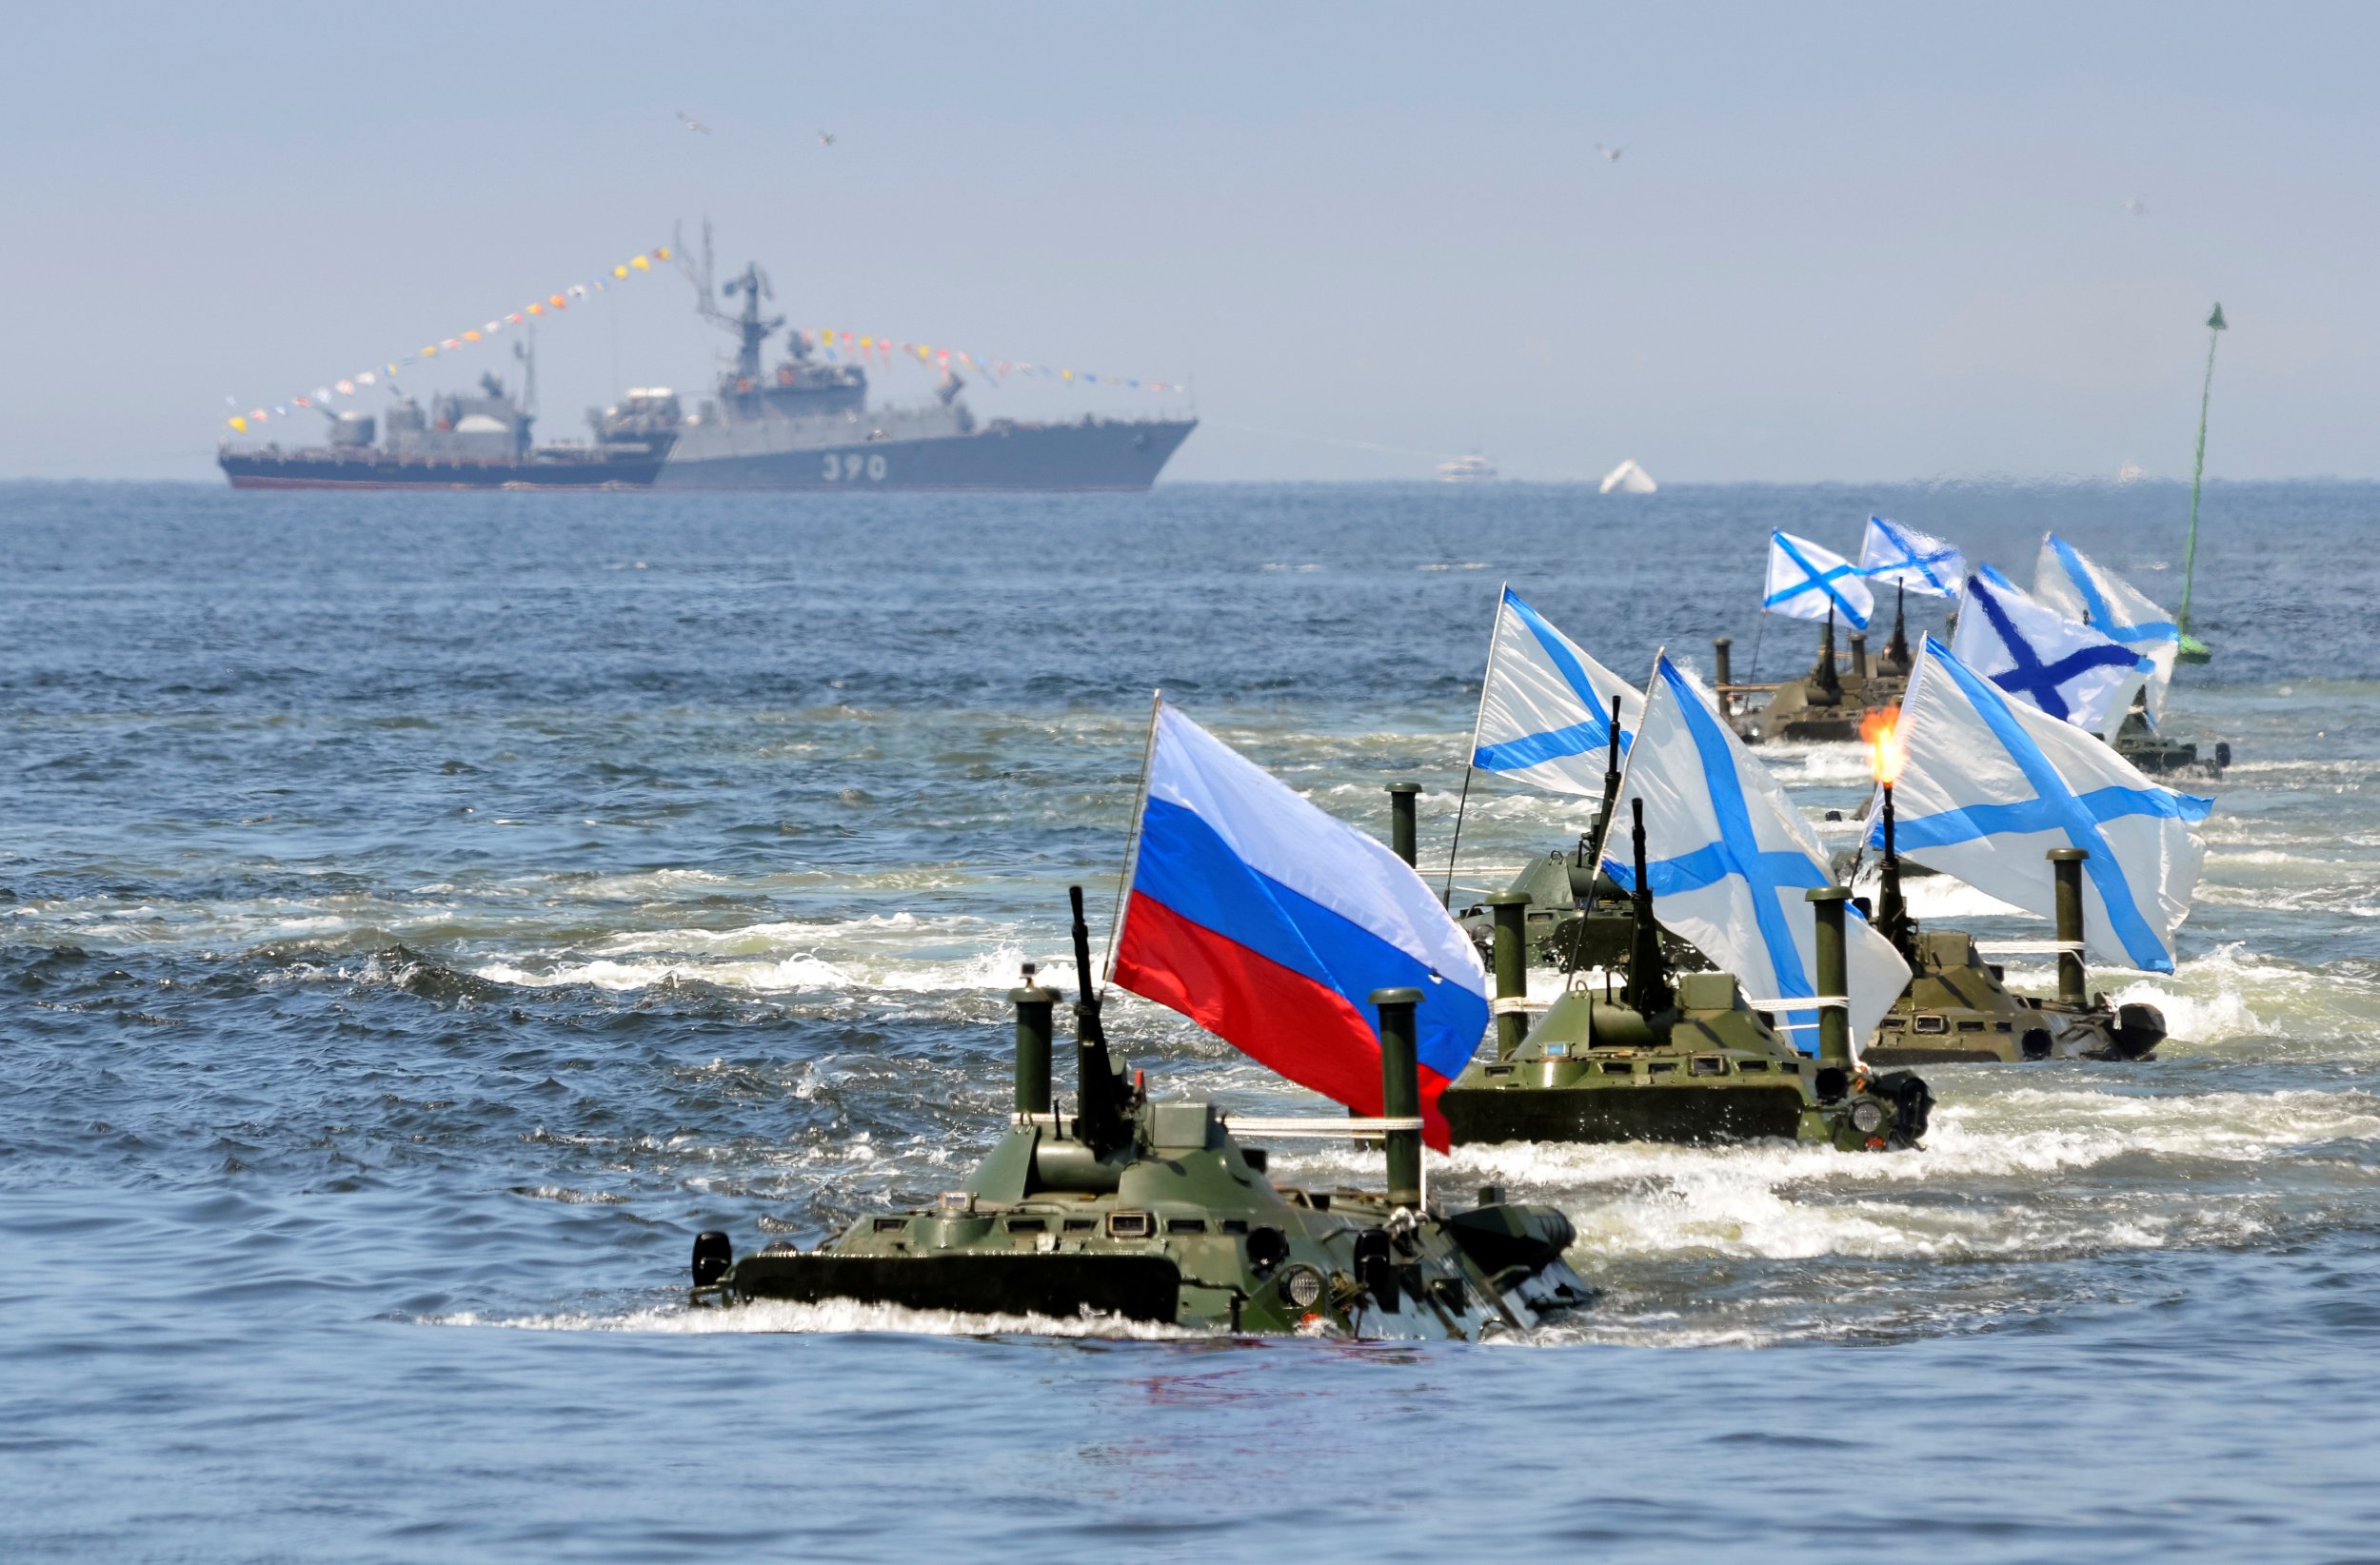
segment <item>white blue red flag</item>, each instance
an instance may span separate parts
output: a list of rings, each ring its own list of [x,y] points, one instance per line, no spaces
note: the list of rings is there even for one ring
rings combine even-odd
[[[2141,655],[2109,637],[2039,604],[2003,579],[1988,581],[1982,569],[1968,579],[1952,648],[1962,662],[2004,690],[2053,717],[2095,733],[2122,718],[2116,703],[2137,685]]]
[[[1499,604],[1474,738],[1472,765],[1500,773],[1547,790],[1601,798],[1611,739],[1613,701],[1619,702],[1619,738],[1624,752],[1643,708],[1642,695],[1591,657],[1507,587]]]
[[[1854,629],[1864,629],[1873,611],[1873,595],[1859,568],[1844,558],[1810,541],[1779,531],[1773,531],[1763,610],[1785,616],[1821,622],[1837,616]]]
[[[1947,599],[1957,598],[1967,568],[1961,551],[1946,541],[1876,515],[1870,517],[1864,540],[1859,568],[1869,580],[1896,584],[1906,589]]]
[[[2045,605],[2087,624],[2141,654],[2151,665],[2142,671],[2151,720],[2162,717],[2165,694],[2179,652],[2179,625],[2169,612],[2054,534],[2045,536],[2036,565],[2033,596]]]
[[[1180,1012],[1278,1073],[1368,1116],[1382,1112],[1378,1017],[1367,997],[1378,988],[1411,986],[1424,994],[1417,1016],[1425,1140],[1443,1150],[1449,1143],[1437,1098],[1475,1053],[1490,1017],[1487,978],[1475,947],[1415,871],[1379,842],[1318,808],[1170,706],[1160,704],[1129,898],[1110,976],[1119,985]]]
[[[2054,848],[2084,848],[2085,943],[2089,955],[2105,963],[2162,973],[2174,970],[2173,934],[2186,916],[2204,851],[2190,827],[2210,813],[2211,801],[2157,786],[2098,739],[2009,696],[1930,636],[1901,708],[1898,735],[1906,759],[1894,791],[1896,848],[2006,902],[2054,918],[2054,882],[2045,853]],[[1870,842],[1882,845],[1880,820],[1871,830]]]
[[[1790,1003],[1815,997],[1815,912],[1803,892],[1834,883],[1827,855],[1771,773],[1750,755],[1704,693],[1664,655],[1657,659],[1641,726],[1629,754],[1619,799],[1644,801],[1648,882],[1658,920],[1733,973],[1757,1008],[1775,1011],[1801,1053],[1817,1053],[1817,1010]],[[1853,911],[1847,919],[1851,1037],[1864,1040],[1908,982],[1910,970],[1893,945]],[[1630,833],[1615,829],[1602,866],[1625,888],[1635,887]]]

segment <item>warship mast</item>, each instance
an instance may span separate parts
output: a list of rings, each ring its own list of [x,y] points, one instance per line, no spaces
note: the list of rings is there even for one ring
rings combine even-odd
[[[783,315],[764,319],[761,313],[762,300],[774,301],[773,283],[757,263],[749,263],[743,273],[717,285],[711,224],[707,218],[704,221],[701,258],[697,264],[679,238],[676,249],[683,267],[696,290],[698,314],[738,339],[735,373],[738,390],[746,390],[759,383],[762,372],[762,350],[767,337],[787,323]],[[717,300],[743,294],[742,309],[733,315],[720,306]]]

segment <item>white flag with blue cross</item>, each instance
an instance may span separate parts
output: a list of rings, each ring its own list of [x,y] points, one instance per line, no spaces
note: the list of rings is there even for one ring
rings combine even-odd
[[[1825,850],[1769,770],[1752,756],[1719,715],[1709,695],[1663,654],[1657,660],[1644,712],[1623,776],[1619,822],[1628,821],[1628,801],[1644,801],[1648,882],[1658,920],[1735,975],[1747,998],[1775,1014],[1801,1053],[1816,1054],[1818,1009],[1790,1003],[1815,997],[1815,912],[1803,892],[1835,883]],[[1902,991],[1911,972],[1893,945],[1854,910],[1847,921],[1850,1032],[1856,1048]],[[1613,832],[1603,866],[1626,889],[1635,885],[1631,836],[1623,829]]]
[[[1967,568],[1961,551],[1946,541],[1876,515],[1868,521],[1860,563],[1861,573],[1871,581],[1896,584],[1910,591],[1949,599],[1957,598]]]
[[[2102,963],[2166,974],[2175,970],[2174,933],[2186,917],[2205,851],[2191,827],[2209,814],[2212,801],[2158,786],[2097,739],[2010,696],[1934,638],[1927,637],[1896,731],[1906,758],[1894,792],[1896,849],[2011,904],[2054,918],[2054,881],[2046,853],[2054,848],[2084,849],[2085,952]],[[1882,845],[1881,821],[1871,829],[1871,844]]]
[[[2054,533],[2045,536],[2036,565],[2033,594],[2037,601],[2071,619],[2084,623],[2141,654],[2150,664],[2141,672],[2145,683],[2148,709],[2152,722],[2162,717],[2165,696],[2179,651],[2179,627],[2172,615]]]
[[[1962,662],[2007,692],[2057,719],[2096,733],[2122,718],[2116,703],[2136,686],[2141,655],[2111,638],[2037,603],[2000,577],[1997,584],[1986,578],[1987,566],[1968,578],[1952,648]]]
[[[1773,530],[1763,610],[1803,620],[1825,621],[1832,614],[1845,621],[1854,629],[1865,629],[1873,610],[1873,595],[1857,565],[1808,540]]]
[[[1552,791],[1601,798],[1609,754],[1614,699],[1619,702],[1621,746],[1625,752],[1643,708],[1642,695],[1586,653],[1507,586],[1499,604],[1474,738],[1472,764]]]

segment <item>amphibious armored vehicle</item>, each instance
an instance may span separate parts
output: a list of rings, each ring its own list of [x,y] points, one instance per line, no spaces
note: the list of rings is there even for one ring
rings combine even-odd
[[[1818,1006],[1818,1057],[1805,1059],[1764,1014],[1748,1006],[1733,976],[1719,971],[1676,976],[1665,957],[1646,883],[1641,801],[1633,801],[1636,892],[1632,896],[1625,985],[1615,992],[1607,976],[1600,989],[1573,969],[1562,992],[1534,1026],[1525,1025],[1526,897],[1513,892],[1489,899],[1497,920],[1497,1039],[1494,1057],[1476,1060],[1438,1099],[1455,1142],[1654,1140],[1699,1143],[1772,1139],[1831,1144],[1845,1150],[1882,1150],[1916,1146],[1926,1130],[1933,1097],[1923,1080],[1908,1071],[1877,1075],[1854,1060],[1842,1001]],[[1818,987],[1838,998],[1848,992],[1843,890],[1830,886],[1806,893],[1818,909]]]
[[[1864,633],[1851,633],[1849,672],[1837,670],[1835,622],[1831,614],[1825,623],[1818,657],[1808,675],[1774,685],[1735,684],[1732,678],[1732,641],[1720,637],[1714,642],[1716,692],[1735,729],[1747,742],[1856,742],[1869,716],[1896,708],[1906,690],[1912,665],[1901,613],[1896,608],[1894,632],[1882,657],[1871,664]]]
[[[2111,742],[2117,754],[2145,774],[2165,776],[2181,775],[2219,781],[2231,763],[2231,750],[2229,742],[2215,742],[2210,754],[2202,759],[2197,743],[2168,737],[2155,726],[2147,711],[2145,702],[2137,698]]]
[[[1414,1029],[1415,989],[1378,990],[1385,1113],[1381,1119],[1269,1120],[1228,1115],[1208,1101],[1151,1102],[1139,1077],[1130,1085],[1108,1049],[1093,987],[1080,887],[1074,890],[1074,935],[1081,1000],[1076,1008],[1080,1092],[1070,1115],[1051,1096],[1052,1018],[1059,995],[1026,979],[1010,997],[1016,1008],[1016,1106],[1010,1128],[966,1181],[924,1209],[867,1215],[812,1252],[780,1241],[737,1258],[724,1233],[705,1231],[694,1244],[692,1298],[697,1305],[843,1299],[969,1314],[1075,1318],[1086,1315],[1221,1332],[1470,1340],[1587,1303],[1591,1292],[1562,1258],[1575,1231],[1557,1208],[1505,1202],[1492,1190],[1472,1209],[1444,1213],[1422,1189],[1420,1100]],[[1377,1135],[1387,1146],[1386,1192],[1276,1186],[1267,1179],[1267,1152],[1240,1137]]]
[[[2038,1060],[2055,1059],[2147,1060],[2168,1034],[2161,1011],[2147,1003],[2112,1004],[2104,994],[2090,994],[2083,959],[2082,865],[2088,853],[2069,847],[2047,854],[2055,880],[2057,995],[2044,1000],[2008,990],[1999,964],[1985,962],[1972,936],[1961,931],[1925,931],[1908,915],[1894,837],[1892,788],[1885,786],[1882,806],[1883,853],[1875,927],[1894,943],[1913,969],[1912,982],[1882,1019],[1864,1054],[1875,1065]]]

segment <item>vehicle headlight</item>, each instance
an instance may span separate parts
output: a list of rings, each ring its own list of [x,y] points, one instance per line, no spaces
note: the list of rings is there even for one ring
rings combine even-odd
[[[1319,1273],[1308,1266],[1296,1265],[1283,1269],[1279,1285],[1282,1296],[1293,1307],[1302,1311],[1312,1308],[1322,1298],[1323,1280]]]
[[[1884,1108],[1874,1099],[1862,1099],[1853,1105],[1850,1114],[1851,1122],[1856,1130],[1863,1134],[1873,1134],[1883,1124],[1885,1118]]]

